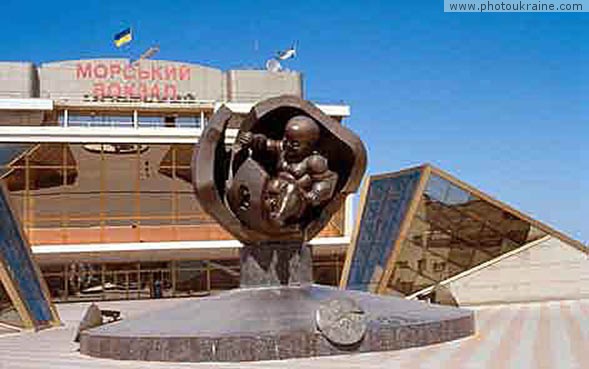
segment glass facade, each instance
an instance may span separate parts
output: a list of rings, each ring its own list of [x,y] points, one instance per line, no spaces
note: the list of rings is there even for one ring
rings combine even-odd
[[[123,111],[119,113],[106,112],[80,111],[71,110],[66,116],[64,111],[57,112],[57,124],[61,126],[80,127],[100,127],[123,128],[130,128],[135,126],[134,115],[134,111]],[[205,128],[208,113],[201,116],[199,112],[183,113],[173,113],[167,114],[160,112],[137,112],[136,119],[136,125],[140,128]],[[45,121],[45,125],[55,125],[54,118],[48,116]]]
[[[193,145],[163,144],[159,145],[127,144],[70,144],[49,143],[36,145],[16,160],[5,165],[2,171],[26,233],[33,244],[46,244],[193,240],[199,227],[215,227],[214,222],[202,212],[195,198],[190,180],[190,161]],[[214,239],[221,239],[229,237],[219,229]]]
[[[421,173],[418,169],[400,175],[376,179],[371,182],[365,200],[355,246],[353,253],[348,282],[348,289],[368,291],[374,291],[386,266],[387,261],[392,253],[392,245],[399,235],[401,222],[404,218],[420,178]]]
[[[345,252],[333,252],[328,255],[315,256],[313,260],[313,279],[315,283],[322,285],[338,286],[338,285],[342,275],[343,267],[345,260]]]
[[[29,247],[19,228],[20,227],[11,207],[5,189],[0,189],[0,218],[2,222],[0,226],[0,262],[2,270],[0,281],[2,288],[0,292],[0,319],[18,325],[23,322],[20,314],[26,315],[27,326],[32,324],[31,329],[52,325],[56,320],[51,307],[51,302],[47,299],[41,277],[32,257]],[[10,288],[14,292],[11,299],[5,289]],[[23,307],[17,312],[14,308],[14,303]],[[14,314],[19,315],[17,320]]]
[[[345,286],[352,289],[359,285],[367,290],[383,292],[393,290],[410,295],[547,235],[533,224],[508,207],[483,197],[477,192],[435,168],[424,166],[397,174],[371,179],[368,194],[364,201],[362,218],[353,256],[349,256],[349,276]],[[413,191],[406,192],[413,204],[411,212],[406,211],[408,204],[401,206],[399,200],[404,196],[391,197],[383,195],[390,192],[399,193],[400,184],[412,175],[418,178],[405,188],[413,189],[420,177],[424,182],[425,187],[413,196]],[[381,238],[379,229],[397,230],[404,225],[408,228],[402,232],[388,232],[395,237]],[[376,197],[371,194],[377,189],[381,194]],[[396,244],[398,248],[395,254],[393,248]]]
[[[57,245],[99,243],[189,241],[231,240],[231,236],[201,210],[194,194],[191,182],[191,162],[194,144],[98,144],[40,143],[36,144],[3,144],[4,159],[0,165],[0,172],[7,187],[13,208],[31,245]],[[200,296],[239,286],[239,261],[237,257],[232,259],[147,262],[147,251],[134,262],[119,263],[107,262],[51,261],[40,266],[54,301],[78,301],[112,299],[140,299],[158,297]],[[318,283],[335,285],[340,277],[343,261],[341,250],[336,256],[321,256],[314,267]],[[345,221],[343,206],[322,232],[320,236],[343,236]],[[0,321],[14,318],[11,302],[4,294],[0,302]]]
[[[95,113],[86,113],[86,114],[74,112],[68,116],[68,125],[74,127],[125,127],[129,128],[133,126],[133,116],[130,114],[123,115],[125,114],[118,115]],[[62,113],[59,117],[60,125],[65,125],[64,116]]]
[[[196,115],[183,115],[173,114],[171,115],[153,114],[139,113],[137,121],[138,127],[148,127],[152,128],[165,127],[171,128],[175,127],[180,128],[203,128],[206,123],[205,121],[201,121],[201,117]]]
[[[156,262],[112,263],[86,263],[76,262],[57,264],[42,265],[42,272],[54,301],[82,301],[105,300],[138,299],[204,296],[220,291],[239,287],[239,259],[234,259],[208,260],[191,260]],[[344,260],[344,253],[339,251],[317,257],[314,262],[313,271],[316,283],[336,286],[340,278]],[[4,300],[0,300],[0,322],[4,317],[12,319],[10,300],[6,301],[5,305],[1,305]]]
[[[545,233],[535,230],[531,224],[508,211],[492,204],[442,177],[434,173],[429,178],[426,188],[419,200],[416,213],[411,221],[408,234],[402,242],[401,250],[393,268],[392,276],[388,282],[389,287],[405,294],[411,294],[501,255],[545,235]]]
[[[73,262],[69,264],[42,265],[43,274],[47,282],[52,298],[56,301],[69,301],[139,299],[181,297],[206,295],[218,290],[234,288],[239,285],[239,269],[238,260],[222,260],[210,261],[201,261],[136,262],[132,263],[87,263]]]
[[[0,172],[8,187],[12,201],[31,244],[35,245],[95,243],[221,240],[233,238],[211,218],[202,211],[195,197],[191,182],[191,162],[194,144],[84,144],[42,143],[28,147],[21,154],[2,164]],[[343,209],[332,220],[323,232],[325,236],[342,236],[344,220]]]

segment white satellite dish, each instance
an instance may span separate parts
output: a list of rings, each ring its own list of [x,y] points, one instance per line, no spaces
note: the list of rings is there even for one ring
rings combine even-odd
[[[271,72],[278,72],[282,71],[282,67],[279,61],[273,58],[270,59],[266,61],[266,69]]]
[[[294,58],[296,55],[296,50],[294,47],[294,46],[289,49],[282,51],[278,52],[277,54],[277,58],[280,60],[286,60],[292,58]]]

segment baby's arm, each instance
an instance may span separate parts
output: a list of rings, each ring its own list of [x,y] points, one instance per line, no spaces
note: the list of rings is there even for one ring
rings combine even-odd
[[[307,194],[307,198],[310,202],[312,206],[317,206],[330,199],[333,195],[337,181],[338,175],[329,169],[327,159],[320,155],[315,154],[308,158],[308,169],[313,181],[311,189]]]
[[[279,153],[281,145],[281,141],[277,140],[269,139],[263,134],[254,134],[250,132],[244,132],[240,134],[238,139],[240,144],[246,148],[250,148],[256,152],[264,152],[268,151],[274,153]]]

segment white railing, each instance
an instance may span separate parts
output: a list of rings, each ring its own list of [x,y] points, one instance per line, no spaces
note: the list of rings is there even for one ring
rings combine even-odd
[[[193,144],[199,142],[203,129],[179,128],[172,129],[159,127],[155,128],[134,127],[75,127],[53,126],[0,126],[0,143],[31,143],[50,142],[73,143],[167,143],[188,143]],[[226,143],[233,143],[237,134],[237,129],[227,129]]]

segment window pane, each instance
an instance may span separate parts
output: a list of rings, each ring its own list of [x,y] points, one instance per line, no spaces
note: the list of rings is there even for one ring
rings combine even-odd
[[[454,185],[450,185],[444,200],[444,203],[451,205],[464,204],[469,202],[471,197],[470,197],[469,193],[461,189]]]
[[[100,225],[101,199],[100,193],[98,191],[94,192],[69,192],[66,199],[63,201],[64,211],[67,215],[66,218],[67,226],[75,228],[80,227],[96,227]]]
[[[167,191],[167,192],[162,191],[160,192],[140,192],[140,199],[141,225],[155,225],[172,224],[174,219],[174,212],[171,192]]]
[[[165,118],[162,116],[138,116],[138,126],[141,127],[164,127],[165,125]]]
[[[193,158],[193,152],[195,148],[195,145],[185,144],[179,144],[175,146],[177,152],[176,157],[176,162],[178,167],[187,168],[191,167],[192,156]]]
[[[73,112],[68,115],[68,126],[89,127],[133,127],[133,119],[132,115],[121,115],[95,114],[82,114]]]
[[[103,206],[104,208],[103,214],[104,220],[104,224],[108,226],[125,227],[133,227],[137,226],[138,220],[139,205],[132,192],[124,193],[125,192],[118,193],[111,192],[104,194]]]
[[[182,128],[201,128],[203,125],[200,119],[200,116],[178,116],[180,117],[176,117],[176,126]]]
[[[445,197],[447,191],[450,184],[449,182],[434,174],[432,174],[429,178],[425,193],[429,198],[439,201],[443,201]]]

